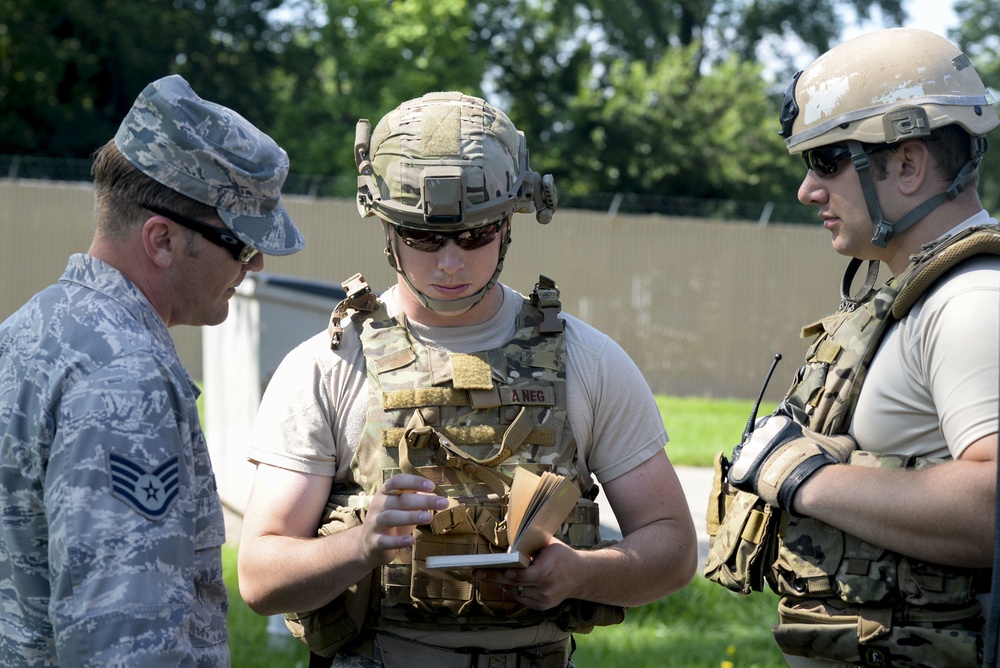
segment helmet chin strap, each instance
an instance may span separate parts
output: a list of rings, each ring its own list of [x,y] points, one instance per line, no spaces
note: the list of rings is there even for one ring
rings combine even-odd
[[[928,199],[910,211],[896,222],[884,219],[878,198],[874,179],[871,174],[869,156],[860,142],[851,139],[847,142],[855,169],[858,174],[865,200],[874,228],[873,244],[884,249],[893,237],[907,229],[944,203],[954,199],[963,192],[968,181],[974,177],[987,147],[986,137],[976,136],[972,138],[974,158],[964,165],[947,190]]]
[[[437,314],[445,316],[467,312],[484,299],[489,292],[496,284],[503,267],[505,255],[511,240],[510,235],[510,222],[509,217],[506,222],[506,230],[502,239],[497,266],[491,278],[485,286],[474,294],[457,300],[443,300],[431,298],[418,290],[406,274],[401,265],[396,247],[398,236],[392,233],[391,225],[383,219],[382,223],[386,234],[386,246],[384,250],[390,265],[404,281],[407,286],[423,307]]]

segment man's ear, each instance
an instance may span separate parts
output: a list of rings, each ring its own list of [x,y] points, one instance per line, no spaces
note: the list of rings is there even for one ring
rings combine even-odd
[[[176,234],[177,230],[163,216],[154,215],[147,219],[141,229],[141,233],[144,249],[147,255],[154,264],[161,268],[168,268],[172,265],[175,253],[179,247],[179,239]]]
[[[929,179],[933,177],[930,152],[925,143],[918,140],[911,140],[903,143],[896,152],[900,170],[899,181],[900,191],[906,195],[911,195],[917,192]]]

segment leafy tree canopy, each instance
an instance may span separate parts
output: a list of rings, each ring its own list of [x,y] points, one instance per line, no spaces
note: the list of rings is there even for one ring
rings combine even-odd
[[[181,73],[204,97],[232,107],[273,135],[290,152],[293,173],[325,175],[313,192],[351,197],[356,183],[353,150],[357,119],[377,120],[400,102],[431,90],[457,90],[482,95],[504,108],[527,137],[534,170],[555,175],[560,192],[576,202],[597,192],[716,199],[772,200],[793,205],[802,165],[789,158],[777,133],[777,104],[796,60],[822,52],[838,41],[850,18],[880,16],[887,27],[904,19],[902,0],[680,0],[674,2],[597,0],[117,0],[0,0],[0,134],[5,154],[85,157],[111,136],[136,95],[147,82],[170,73]],[[1000,82],[1000,20],[990,0],[957,0],[955,8],[963,24],[953,38],[970,54],[987,83]],[[987,155],[982,189],[1000,199],[1000,150]],[[767,53],[767,69],[757,55]]]
[[[138,93],[150,81],[174,72],[182,75],[208,98],[240,110],[253,121],[267,127],[274,119],[269,73],[276,64],[275,45],[281,44],[281,34],[267,20],[267,12],[280,4],[280,0],[175,0],[168,2],[149,0],[0,0],[0,134],[3,138],[3,153],[83,158],[111,137]]]

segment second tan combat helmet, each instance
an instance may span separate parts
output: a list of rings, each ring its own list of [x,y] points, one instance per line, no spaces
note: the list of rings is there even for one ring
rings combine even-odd
[[[889,239],[917,221],[942,203],[957,196],[974,175],[987,145],[982,135],[1000,124],[992,97],[966,55],[947,39],[926,30],[899,28],[874,32],[851,39],[828,51],[795,76],[785,95],[781,112],[781,133],[791,155],[830,145],[847,146],[860,176],[875,229],[873,243],[884,247]],[[892,144],[929,135],[934,129],[953,124],[961,126],[970,136],[973,157],[946,191],[917,207],[897,222],[883,220],[866,160],[874,145]]]

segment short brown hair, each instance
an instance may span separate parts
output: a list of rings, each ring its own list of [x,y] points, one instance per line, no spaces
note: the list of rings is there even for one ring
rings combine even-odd
[[[143,205],[149,204],[197,218],[204,218],[218,215],[214,207],[200,203],[168,187],[145,175],[123,156],[115,145],[114,140],[110,140],[95,152],[91,172],[94,179],[95,199],[95,232],[100,235],[119,240],[127,239],[148,216],[148,212],[143,209]]]
[[[939,176],[945,183],[950,184],[966,164],[972,160],[972,138],[960,125],[947,125],[933,130],[928,136],[917,139],[926,145],[934,161]],[[882,150],[870,154],[873,176],[878,180],[884,180],[887,175],[886,167],[888,157]],[[978,173],[966,184],[966,188],[976,188],[978,181]],[[898,145],[890,148],[893,152],[898,149]]]

